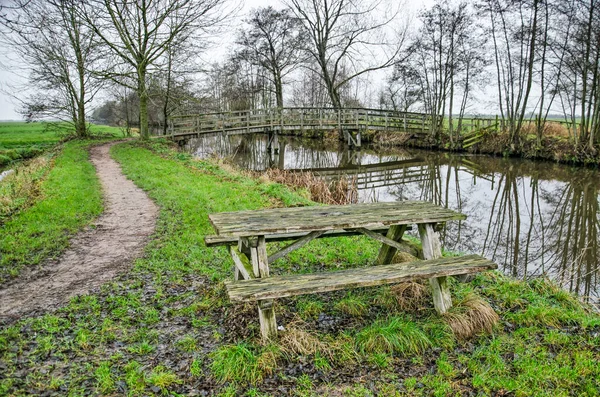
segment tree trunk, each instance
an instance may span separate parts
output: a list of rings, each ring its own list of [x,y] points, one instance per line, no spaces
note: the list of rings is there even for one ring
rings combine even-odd
[[[172,50],[173,49],[169,48],[168,53],[168,63],[166,87],[163,110],[163,135],[167,135],[168,123],[167,124],[168,114],[168,107],[170,98],[171,84],[172,60]]]
[[[452,70],[450,78],[450,89],[449,104],[448,113],[449,129],[450,141],[453,149],[455,148],[454,133],[453,117],[454,83],[454,70]],[[458,142],[458,135],[456,139]]]
[[[537,29],[539,0],[534,0],[533,4],[534,8],[533,22],[529,50],[529,56],[527,68],[527,81],[523,100],[521,106],[522,106],[517,125],[513,137],[512,143],[516,149],[518,147],[520,139],[520,134],[524,118],[531,89],[533,80],[535,53],[535,48]]]
[[[276,104],[279,109],[283,108],[283,92],[281,72],[277,69],[274,74],[274,79],[276,95]]]
[[[143,140],[148,140],[150,135],[149,133],[148,112],[148,93],[146,89],[146,71],[144,66],[140,66],[138,73],[138,85],[139,107],[140,138]]]
[[[78,116],[76,128],[76,135],[81,138],[85,138],[89,136],[88,131],[86,123],[85,114],[85,108],[83,99],[81,99],[78,103],[78,110],[77,108]]]

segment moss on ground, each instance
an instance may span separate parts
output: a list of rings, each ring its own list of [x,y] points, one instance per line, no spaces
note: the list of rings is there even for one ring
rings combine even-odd
[[[206,248],[202,242],[203,235],[214,233],[206,217],[211,212],[262,208],[275,205],[307,205],[308,201],[281,185],[265,184],[207,162],[198,162],[157,142],[149,146],[123,144],[113,147],[112,153],[128,177],[148,192],[161,208],[156,235],[131,271],[88,296],[77,297],[56,312],[3,325],[0,332],[0,395],[125,395],[316,396],[325,395],[346,396],[553,395],[599,395],[600,317],[570,295],[543,279],[523,283],[494,272],[479,275],[470,283],[451,282],[455,302],[473,302],[475,296],[488,302],[501,319],[492,331],[466,339],[456,337],[446,320],[436,315],[429,299],[420,299],[414,304],[398,304],[399,290],[389,287],[370,288],[278,300],[276,310],[279,323],[286,328],[278,341],[264,345],[260,340],[255,304],[232,305],[227,298],[222,281],[232,277],[232,264],[224,248]],[[363,237],[317,240],[272,266],[275,273],[322,271],[368,265],[379,247]]]

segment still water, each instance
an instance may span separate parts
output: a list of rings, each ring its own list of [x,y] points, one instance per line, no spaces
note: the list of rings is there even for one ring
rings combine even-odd
[[[360,151],[350,151],[335,143],[284,137],[279,137],[279,154],[269,153],[266,148],[266,135],[232,135],[213,134],[189,141],[187,149],[200,158],[214,156],[227,157],[240,167],[253,170],[263,170],[269,167],[285,169],[316,171],[325,178],[334,178],[344,174],[356,179],[360,202],[383,201],[428,200],[468,215],[467,221],[450,222],[441,233],[443,247],[453,251],[481,254],[495,261],[505,273],[523,279],[545,275],[556,281],[568,290],[596,302],[600,297],[600,266],[598,262],[600,171],[593,169],[572,167],[550,163],[482,156],[465,156],[447,153],[400,149],[376,149],[365,147]]]

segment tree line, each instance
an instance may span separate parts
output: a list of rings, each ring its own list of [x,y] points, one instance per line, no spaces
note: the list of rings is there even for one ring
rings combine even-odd
[[[418,111],[430,114],[439,128],[431,129],[432,140],[441,141],[443,129],[450,145],[458,145],[464,120],[474,109],[489,108],[503,119],[511,150],[517,150],[525,133],[534,134],[540,147],[548,130],[548,119],[557,115],[570,122],[568,136],[581,149],[595,154],[600,135],[600,0],[438,0],[409,20],[399,5],[381,0],[282,0],[280,7],[261,7],[250,11],[241,27],[232,28],[235,6],[219,0],[95,0],[87,2],[72,0],[12,0],[0,9],[1,33],[30,68],[30,77],[39,92],[27,100],[24,112],[33,115],[61,115],[72,121],[81,137],[86,134],[85,121],[97,93],[111,91],[115,99],[105,103],[95,114],[125,120],[127,125],[139,124],[142,137],[148,137],[150,124],[165,126],[171,114],[289,106],[334,107],[374,106],[401,111]],[[210,43],[218,44],[223,36],[235,34],[234,42],[222,62],[195,62]],[[374,77],[387,75],[382,86],[373,85]]]

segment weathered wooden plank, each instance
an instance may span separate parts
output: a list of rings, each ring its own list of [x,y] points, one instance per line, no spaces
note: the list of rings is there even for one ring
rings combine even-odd
[[[245,279],[249,279],[254,278],[253,270],[252,265],[246,256],[239,251],[237,247],[233,246],[229,247],[230,254],[233,260],[236,267],[236,271]]]
[[[204,237],[205,244],[207,247],[222,246],[234,245],[238,243],[239,238],[237,237],[212,235]],[[295,232],[297,233],[277,234],[273,234],[265,236],[267,242],[277,242],[295,240],[304,236],[308,233],[305,232]],[[331,231],[326,231],[318,238],[328,238],[344,236],[353,236],[363,234],[355,231],[335,230],[329,230]],[[375,229],[374,232],[381,234],[387,233],[388,228],[381,229]],[[411,226],[407,226],[407,230],[410,230]]]
[[[389,244],[384,244],[381,248],[378,255],[377,262],[379,265],[383,265],[391,263],[393,258],[399,248],[401,250],[403,249],[400,247],[395,247]],[[399,242],[404,234],[406,230],[406,225],[398,225],[390,227],[386,238],[395,242]]]
[[[369,237],[381,242],[385,245],[393,248],[397,250],[401,250],[405,247],[402,244],[394,239],[375,233],[367,229],[361,228],[357,228],[359,229],[354,229]],[[397,229],[402,229],[404,225],[394,226],[390,227],[390,231],[394,229],[394,238]],[[402,238],[403,230],[399,237]]]
[[[267,340],[275,336],[277,332],[277,328],[276,319],[273,302],[272,300],[259,300],[258,305],[258,309],[261,333],[263,339]],[[255,248],[252,248],[257,261],[261,279],[268,279],[270,276],[269,266],[266,248],[266,241],[263,235],[257,237],[257,243]]]
[[[269,260],[266,248],[266,243],[265,236],[259,236],[258,239],[257,251],[260,274],[260,277],[270,277],[269,265]]]
[[[359,216],[365,216],[368,211],[368,216],[393,215],[397,212],[410,213],[423,209],[429,209],[434,211],[438,211],[443,208],[437,206],[430,202],[420,201],[403,201],[405,202],[376,203],[345,205],[315,206],[283,208],[277,208],[261,210],[228,212],[212,213],[209,217],[213,223],[218,224],[223,223],[224,226],[233,227],[239,225],[242,220],[261,221],[286,222],[290,219],[298,218],[301,220],[308,218],[321,218],[334,215]],[[286,218],[284,221],[282,217]]]
[[[308,232],[322,230],[357,228],[374,229],[388,227],[392,225],[420,223],[434,223],[466,219],[466,216],[455,211],[437,206],[430,202],[408,201],[404,202],[358,204],[343,206],[319,206],[273,209],[254,211],[244,211],[229,213],[220,213],[210,214],[209,218],[219,235],[233,237],[290,233],[304,231]]]
[[[250,250],[251,260],[254,277],[260,277],[260,266],[258,256],[258,251],[256,247],[251,247]]]
[[[418,224],[421,239],[424,259],[429,260],[434,260],[442,256],[441,247],[437,232],[435,230],[435,224],[430,223],[428,224]],[[438,275],[429,279],[432,291],[435,310],[440,314],[446,313],[452,306],[452,302],[450,293],[446,278],[447,275]]]
[[[248,301],[266,299],[272,299],[296,295],[334,291],[343,289],[381,285],[426,278],[438,277],[473,273],[497,268],[496,264],[489,260],[477,255],[469,255],[469,256],[435,259],[427,261],[415,261],[407,263],[365,267],[340,271],[311,274],[289,275],[260,279],[254,279],[235,282],[225,281],[231,301]]]
[[[302,247],[312,240],[316,239],[326,232],[324,231],[315,231],[307,234],[288,246],[273,254],[268,258],[268,264],[272,263],[276,260],[285,256],[293,251],[298,249]],[[373,232],[371,233],[378,234]]]
[[[261,335],[264,340],[269,340],[277,335],[277,326],[273,300],[259,300],[258,303],[258,309]]]

